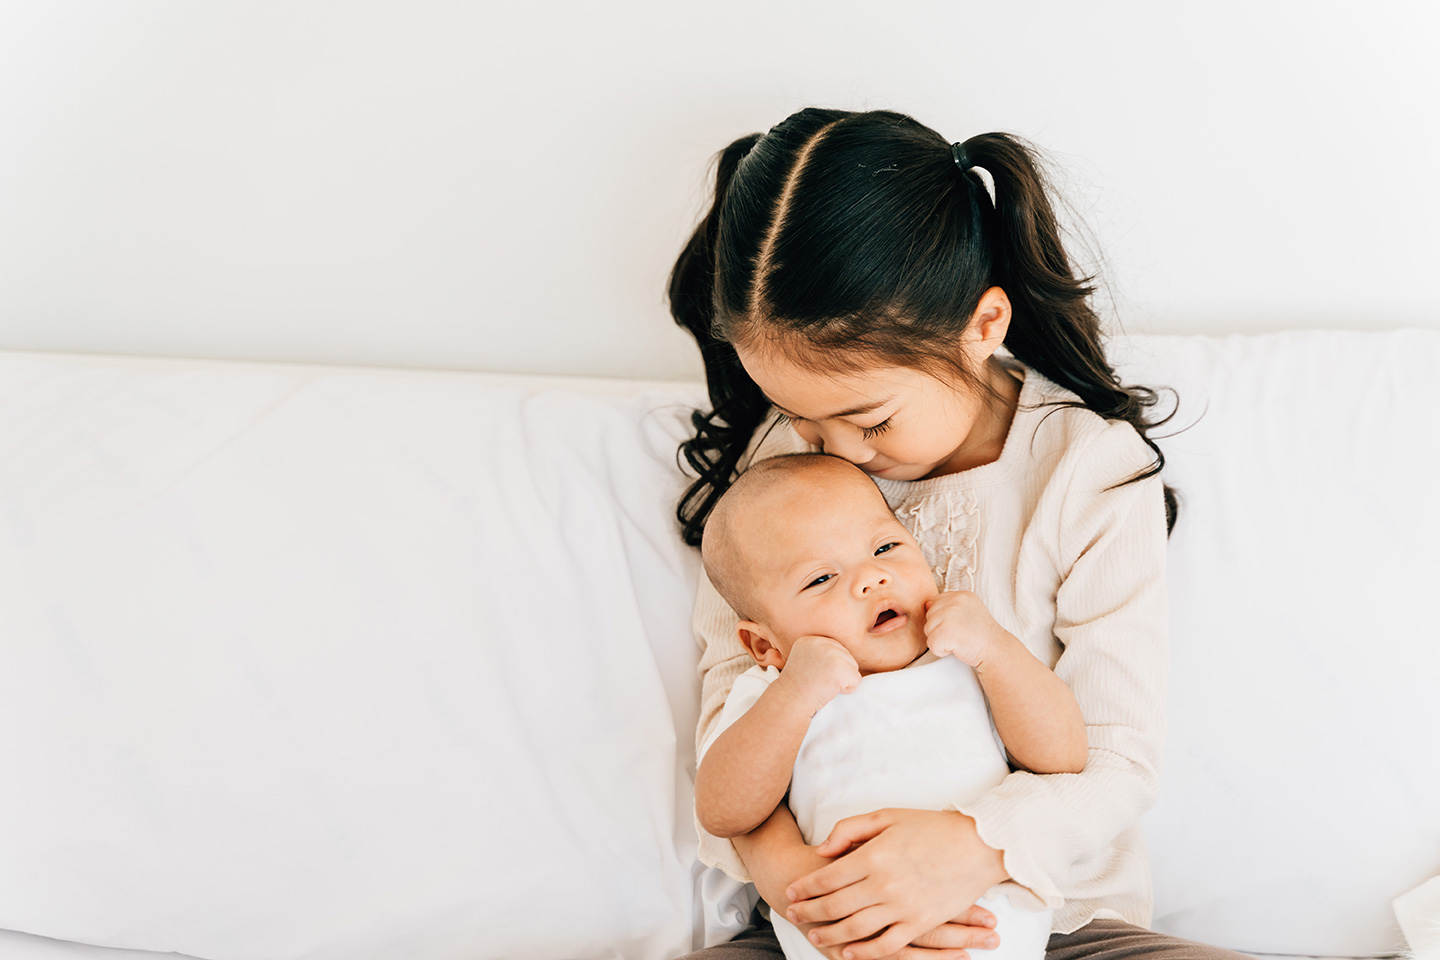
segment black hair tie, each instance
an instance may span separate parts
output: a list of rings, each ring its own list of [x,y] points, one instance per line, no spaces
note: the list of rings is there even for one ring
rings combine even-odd
[[[953,160],[962,173],[968,174],[969,170],[975,165],[970,160],[961,142],[956,142],[951,145],[951,151]]]

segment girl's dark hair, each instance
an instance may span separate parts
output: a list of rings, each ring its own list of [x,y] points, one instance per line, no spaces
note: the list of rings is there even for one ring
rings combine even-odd
[[[1126,483],[1156,475],[1165,457],[1147,432],[1165,420],[1146,418],[1159,399],[1153,388],[1123,385],[1105,356],[1099,318],[1090,304],[1091,279],[1074,275],[1034,149],[1018,138],[1001,133],[980,134],[960,144],[970,169],[960,170],[949,141],[906,115],[888,111],[853,112],[810,108],[796,113],[766,133],[739,138],[718,155],[714,203],[678,258],[668,284],[671,313],[701,347],[712,410],[691,414],[696,436],[680,445],[680,453],[698,476],[676,508],[685,542],[697,546],[713,505],[734,480],[739,461],[771,405],[740,364],[733,344],[761,336],[799,360],[822,361],[829,369],[859,369],[878,361],[921,369],[985,389],[954,348],[986,289],[998,286],[1009,296],[1013,313],[1004,344],[1016,359],[1079,396],[1079,404],[1107,418],[1131,423],[1156,455],[1152,465]],[[1176,510],[1174,492],[1165,487],[1167,526],[1173,528]],[[975,167],[990,175],[994,200],[984,179]]]

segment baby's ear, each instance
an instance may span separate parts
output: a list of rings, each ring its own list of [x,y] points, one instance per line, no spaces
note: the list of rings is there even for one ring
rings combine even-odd
[[[784,669],[785,655],[774,643],[769,630],[764,625],[748,620],[742,620],[738,626],[738,634],[741,642],[757,663],[763,666],[773,666],[779,669]]]

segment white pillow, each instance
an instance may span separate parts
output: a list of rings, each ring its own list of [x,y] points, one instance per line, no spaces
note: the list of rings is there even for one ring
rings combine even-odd
[[[688,629],[695,560],[676,535],[671,512],[682,483],[673,458],[692,388],[628,399],[542,391],[476,375],[0,354],[0,763],[0,927],[58,938],[226,960],[673,957],[693,947],[693,836],[687,804],[697,656]]]
[[[0,928],[214,959],[673,957],[735,928],[734,886],[694,868],[689,781],[697,683],[688,620],[696,558],[674,536],[675,448],[698,390],[680,386],[635,399],[586,397],[475,375],[0,354],[0,763]],[[1440,648],[1428,602],[1439,579],[1434,397],[1440,394],[1440,334],[1129,339],[1127,379],[1178,386],[1184,403],[1178,423],[1205,418],[1165,445],[1184,511],[1171,547],[1172,633],[1171,729],[1161,799],[1147,821],[1155,870],[1157,929],[1245,951],[1321,955],[1383,954],[1400,943],[1388,902],[1440,869],[1440,772],[1433,763]]]
[[[1175,386],[1182,402],[1174,427],[1195,424],[1162,444],[1183,506],[1170,549],[1171,657],[1168,740],[1160,800],[1146,821],[1154,869],[1156,930],[1249,952],[1349,956],[1395,953],[1402,945],[1391,911],[1391,900],[1440,870],[1440,638],[1433,609],[1440,579],[1440,436],[1435,405],[1440,393],[1440,332],[1406,331],[1388,334],[1300,333],[1224,338],[1134,338],[1125,345],[1127,381]]]

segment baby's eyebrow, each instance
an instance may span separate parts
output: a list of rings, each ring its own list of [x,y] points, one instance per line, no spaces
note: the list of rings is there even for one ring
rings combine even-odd
[[[795,562],[786,569],[783,575],[786,579],[794,580],[804,576],[808,576],[808,571],[813,568],[818,569],[816,563],[812,560],[807,559]]]
[[[824,417],[803,417],[786,409],[768,397],[765,398],[780,412],[793,419],[799,419],[812,421],[835,419],[871,412],[889,403],[894,399],[894,395],[872,402],[837,412]]]
[[[783,579],[790,582],[797,582],[803,577],[806,581],[800,584],[801,589],[808,585],[813,575],[819,575],[827,570],[827,565],[821,562],[815,556],[807,559],[797,561],[787,567],[782,574]]]

